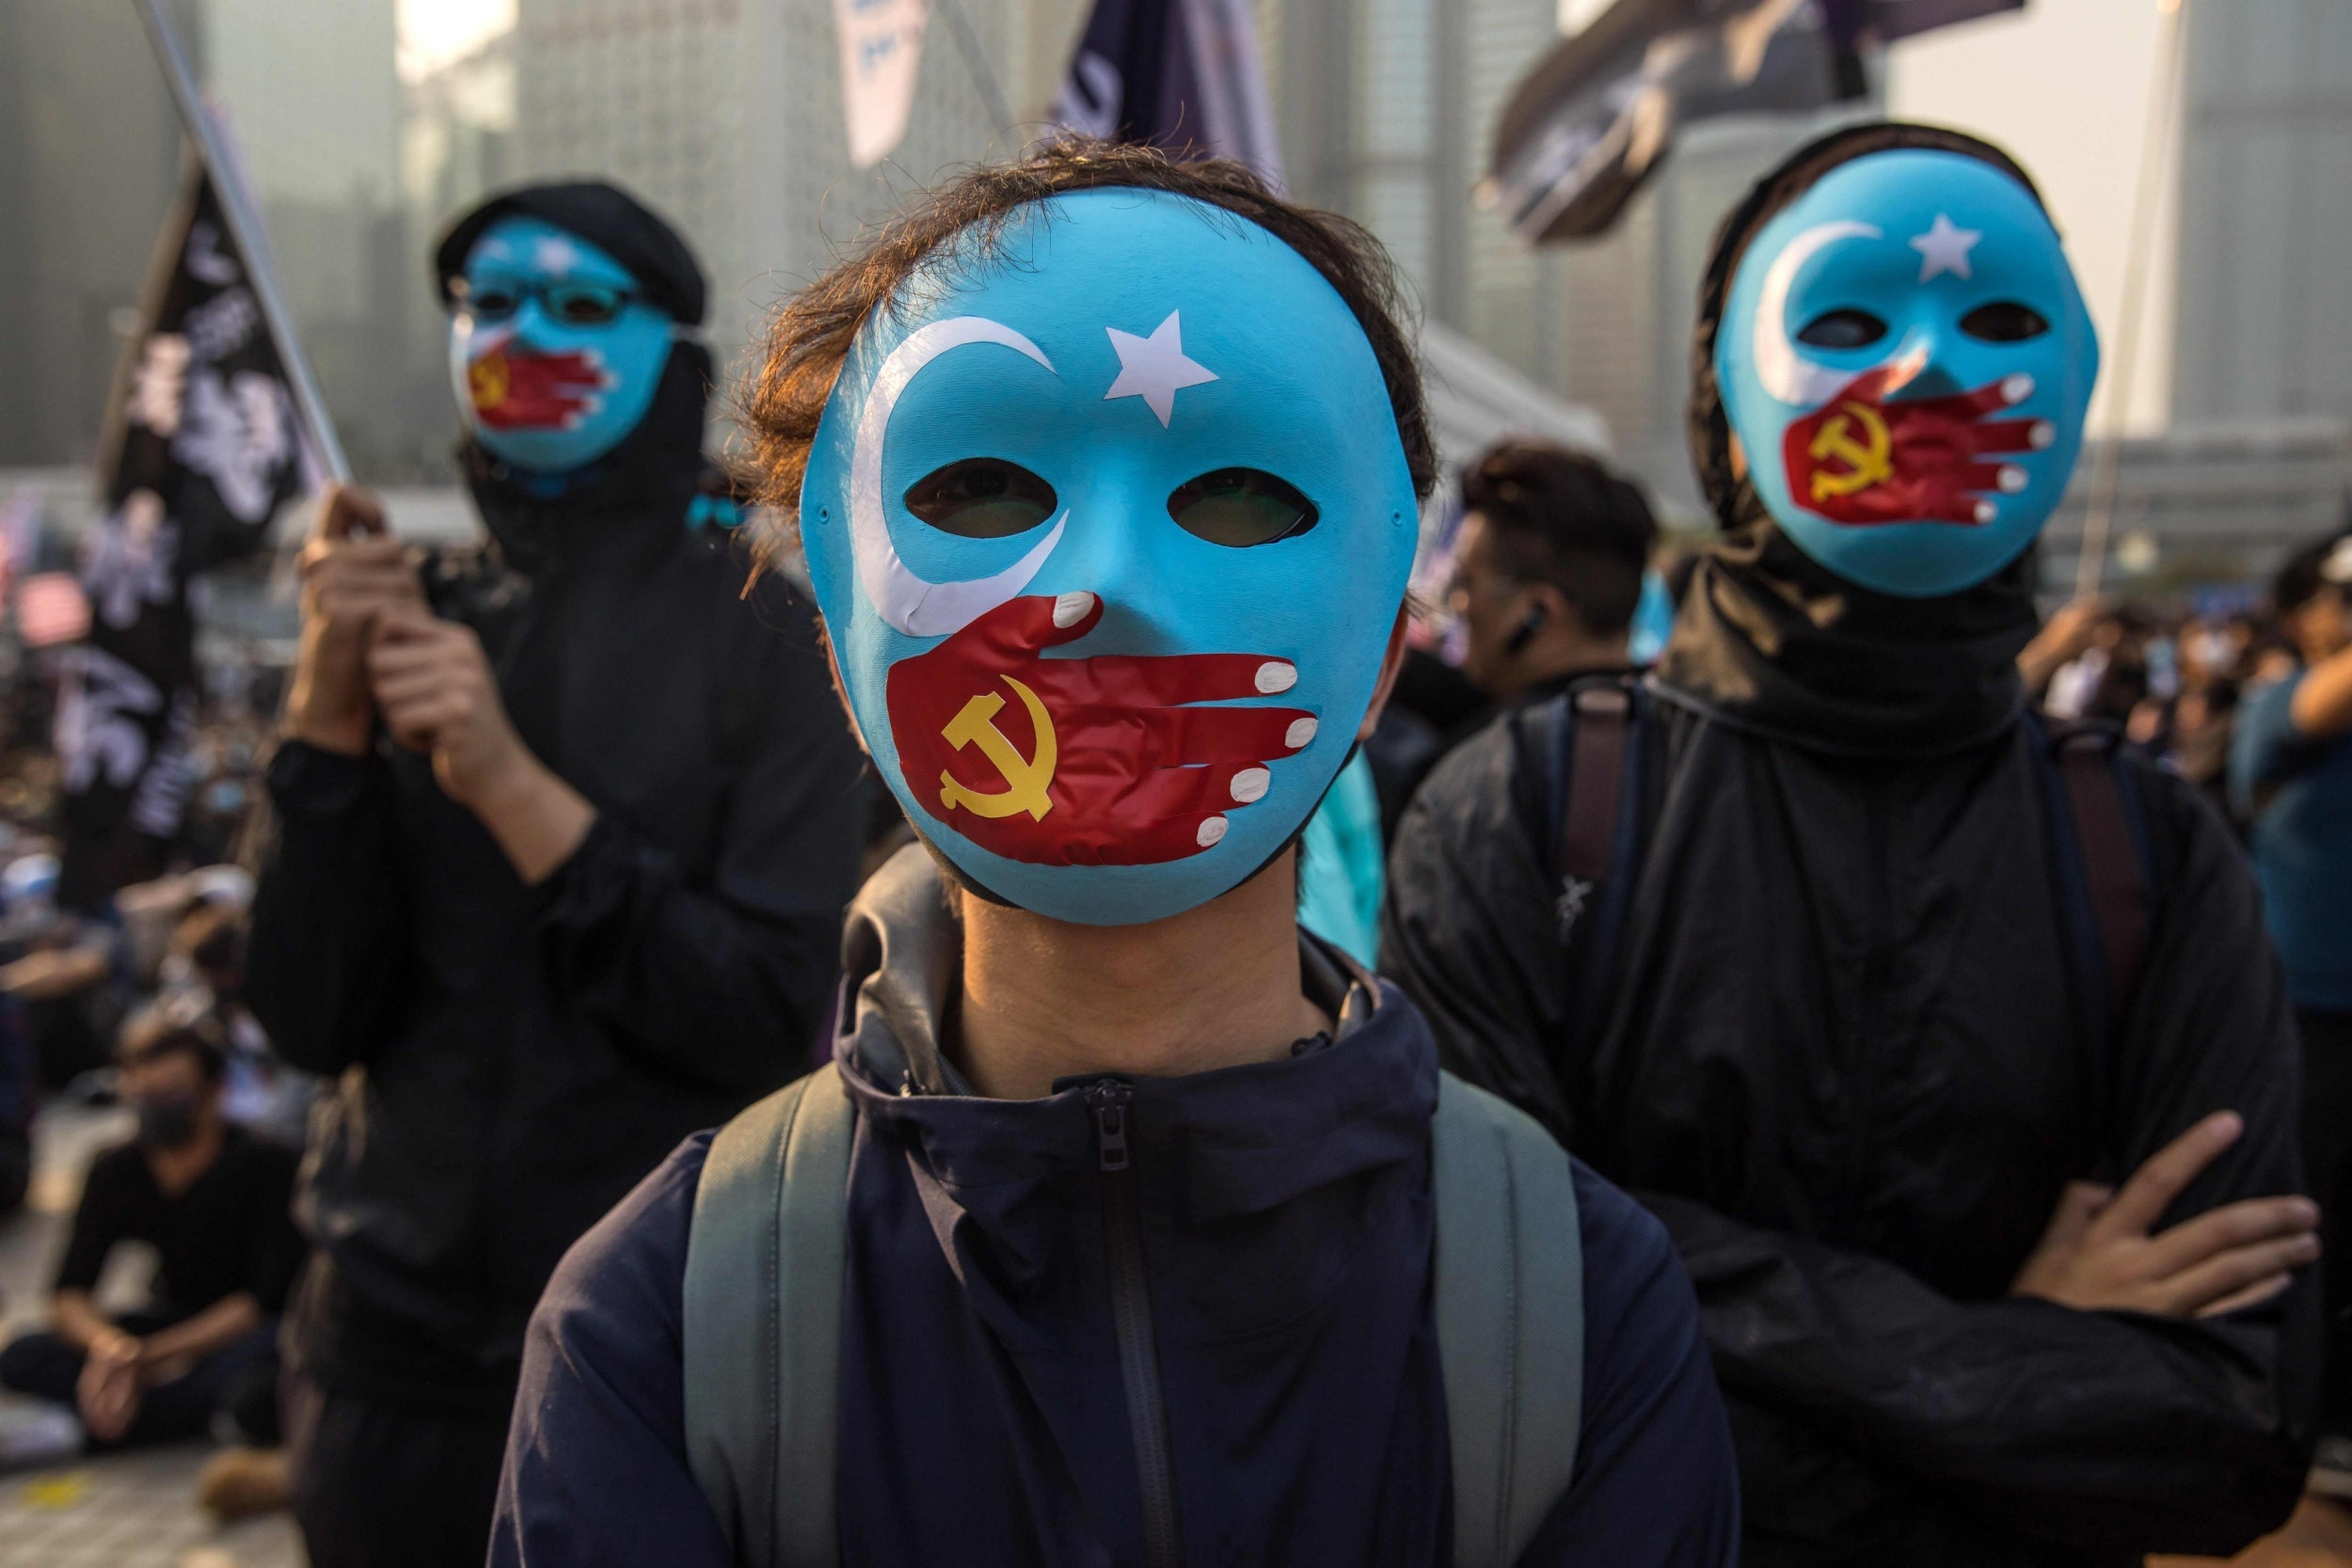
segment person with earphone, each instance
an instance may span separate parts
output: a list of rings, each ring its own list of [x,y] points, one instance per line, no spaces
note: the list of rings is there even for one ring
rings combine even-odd
[[[1658,527],[1641,492],[1596,459],[1545,443],[1514,441],[1495,446],[1465,470],[1461,478],[1465,509],[1446,602],[1466,634],[1462,673],[1487,697],[1502,703],[1552,693],[1579,673],[1626,666],[1629,631]]]

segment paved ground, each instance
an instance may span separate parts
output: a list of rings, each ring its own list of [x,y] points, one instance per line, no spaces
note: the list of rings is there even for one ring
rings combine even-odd
[[[80,1461],[42,1470],[0,1476],[0,1568],[300,1568],[304,1559],[292,1523],[281,1516],[218,1529],[193,1501],[197,1476],[213,1450],[201,1446],[187,1446]],[[51,1270],[91,1150],[129,1131],[121,1114],[52,1109],[37,1130],[37,1172],[27,1213],[0,1222],[0,1338],[40,1321]],[[129,1258],[102,1283],[101,1300],[137,1296],[141,1260]]]

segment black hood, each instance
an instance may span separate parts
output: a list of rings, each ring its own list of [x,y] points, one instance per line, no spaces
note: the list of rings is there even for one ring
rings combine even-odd
[[[1810,143],[1757,182],[1719,228],[1699,288],[1686,433],[1700,487],[1724,532],[1699,562],[1659,669],[1665,690],[1745,728],[1824,751],[1870,755],[1922,754],[1965,747],[2004,731],[2023,705],[2022,685],[2012,662],[2036,626],[2033,549],[1984,582],[1955,594],[1922,598],[1889,596],[1850,582],[1820,566],[1785,536],[1731,459],[1731,435],[1715,370],[1717,338],[1732,279],[1753,236],[1834,168],[1863,156],[1904,148],[1957,152],[1993,165],[2040,198],[2026,171],[2000,150],[1963,133],[1896,121],[1842,128]]]
[[[509,216],[535,218],[597,245],[634,273],[646,299],[686,327],[702,324],[707,303],[706,278],[690,247],[672,226],[627,193],[602,181],[528,185],[497,195],[453,222],[436,244],[434,258],[437,284],[444,306],[451,304],[451,281],[462,271],[471,246],[491,225]]]

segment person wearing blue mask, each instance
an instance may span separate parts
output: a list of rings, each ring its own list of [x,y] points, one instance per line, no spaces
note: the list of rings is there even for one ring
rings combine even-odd
[[[2000,150],[1959,132],[1880,122],[1833,132],[1766,175],[1723,223],[1703,281],[1692,357],[1691,450],[1724,533],[1700,558],[1654,675],[1596,679],[1498,722],[1441,765],[1406,816],[1395,842],[1382,964],[1430,1018],[1448,1067],[1518,1102],[1662,1218],[1697,1286],[1741,1462],[1750,1564],[2137,1564],[2150,1551],[2229,1555],[2288,1515],[2304,1477],[2315,1363],[2314,1208],[2299,1195],[2294,1034],[2253,886],[2226,826],[2192,789],[2121,747],[2112,729],[2056,726],[2026,708],[2014,658],[2035,627],[2033,545],[2070,481],[2098,365],[2097,341],[2058,235],[2026,173]]]
[[[565,1259],[533,1321],[490,1561],[512,1568],[886,1563],[920,1568],[1208,1563],[1727,1565],[1737,1551],[1736,1474],[1693,1306],[1661,1228],[1502,1103],[1443,1076],[1412,1006],[1295,919],[1295,842],[1379,709],[1396,667],[1419,500],[1436,473],[1422,393],[1385,253],[1347,221],[1288,205],[1235,164],[1178,164],[1149,149],[1069,141],[954,181],[898,216],[779,312],[749,411],[771,498],[793,503],[845,697],[863,741],[920,837],[869,880],[850,915],[834,1063],[679,1151]]]
[[[303,637],[283,728],[267,777],[275,832],[261,867],[247,961],[246,1000],[283,1057],[337,1084],[317,1116],[299,1204],[316,1250],[288,1321],[293,1505],[317,1568],[481,1562],[529,1312],[563,1251],[681,1138],[807,1069],[830,1004],[834,942],[856,871],[856,749],[834,704],[810,608],[768,589],[744,601],[732,485],[701,451],[711,359],[692,336],[706,303],[701,269],[669,226],[610,184],[572,183],[511,190],[456,221],[437,247],[465,476],[490,538],[481,548],[417,553],[385,532],[382,507],[357,489],[331,493],[303,559]]]

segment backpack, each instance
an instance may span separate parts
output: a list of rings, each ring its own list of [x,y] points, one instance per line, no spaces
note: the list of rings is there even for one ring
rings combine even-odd
[[[2046,850],[2056,876],[2077,1026],[2094,1054],[2090,1074],[2095,1149],[2106,1150],[2111,1127],[2115,1043],[2146,961],[2159,895],[2155,852],[2138,784],[2122,759],[2121,730],[2099,722],[2056,722],[2030,709],[2025,719],[2042,742],[2031,749],[2045,800]],[[1656,701],[1645,680],[1614,674],[1579,682],[1554,708],[1558,732],[1547,748],[1546,798],[1560,930],[1576,985],[1561,1052],[1579,1058],[1597,1034],[1613,995],[1617,951],[1630,898],[1648,847],[1650,756],[1641,741]]]
[[[739,1560],[755,1568],[834,1568],[839,1560],[834,1443],[849,1177],[857,1115],[831,1064],[745,1110],[713,1139],[694,1201],[683,1291],[684,1423],[690,1465]],[[1433,1128],[1433,1180],[1437,1204],[1435,1306],[1452,1448],[1456,1568],[1506,1568],[1524,1549],[1571,1482],[1581,1423],[1583,1344],[1581,1253],[1570,1159],[1536,1123],[1501,1100],[1443,1073]]]

